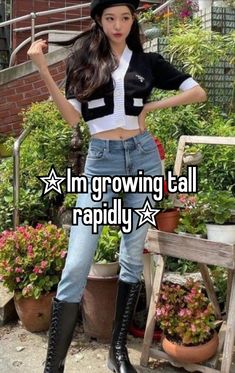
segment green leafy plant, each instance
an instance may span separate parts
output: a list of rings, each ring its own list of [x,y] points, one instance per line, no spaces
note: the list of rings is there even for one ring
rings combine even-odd
[[[65,231],[52,224],[38,224],[35,228],[31,226],[25,226],[17,227],[16,231],[8,230],[4,231],[0,236],[0,277],[3,282],[3,285],[11,291],[15,291],[17,295],[27,297],[31,296],[38,299],[42,293],[54,290],[59,281],[64,264],[67,251],[68,238]]]
[[[201,193],[199,194],[201,209],[201,215],[205,222],[217,224],[222,224],[226,223],[230,221],[232,217],[232,212],[235,208],[235,198],[231,191],[225,191],[209,190],[211,191]]]
[[[227,291],[227,287],[228,273],[227,269],[222,267],[216,266],[211,266],[210,268],[210,272],[215,288],[218,301],[221,307],[221,311],[224,311],[226,301]]]
[[[12,145],[13,145],[11,140],[11,136],[5,134],[1,134],[0,132],[0,158],[8,157],[12,155]]]
[[[157,202],[155,207],[162,210],[161,211],[161,212],[165,212],[167,211],[176,209],[175,205],[175,201],[172,197],[172,195],[168,192],[167,187],[167,183],[165,179],[164,184],[164,197],[161,201]]]
[[[168,257],[166,259],[166,269],[167,271],[176,272],[180,273],[182,275],[186,273],[198,272],[198,265],[194,262],[187,260],[178,258]]]
[[[74,193],[69,193],[67,194],[66,194],[64,199],[63,204],[61,208],[61,211],[65,211],[63,210],[68,209],[74,207],[75,207],[75,206],[77,199],[78,195]]]
[[[144,10],[145,11],[141,11],[138,16],[138,20],[140,23],[149,22],[154,22],[156,23],[158,19],[158,17],[156,13],[154,13],[154,8],[153,10],[150,6],[146,6]]]
[[[190,23],[183,23],[179,24],[172,30],[171,34],[168,38],[168,44],[164,51],[169,54],[171,62],[175,63],[175,61],[183,66],[186,71],[194,76],[201,77],[204,75],[206,67],[211,66],[226,56],[224,36],[216,32],[203,29],[200,20],[197,19]]]
[[[191,195],[183,194],[178,196],[178,198],[181,203],[184,207],[184,208],[180,210],[180,217],[179,224],[176,230],[176,232],[184,232],[189,233],[195,235],[197,234],[202,235],[206,233],[206,227],[205,223],[204,218],[201,211],[202,207],[198,199],[198,195]]]
[[[161,212],[165,212],[171,210],[175,208],[173,199],[170,198],[169,195],[165,195],[162,201],[158,202],[156,207],[161,209]]]
[[[223,0],[224,2],[224,3],[233,8],[235,8],[235,0]]]
[[[61,117],[53,102],[43,102],[34,104],[27,110],[22,113],[23,122],[23,127],[26,128],[32,124],[34,125],[33,129],[22,145],[20,153],[20,201],[19,205],[20,223],[34,225],[38,222],[52,220],[55,212],[62,203],[62,196],[58,196],[55,192],[50,193],[42,197],[43,185],[37,177],[47,175],[52,165],[56,168],[57,174],[64,175],[69,162],[69,153],[72,130],[68,125]],[[4,159],[0,164],[0,198],[1,202],[0,209],[0,232],[6,229],[12,228],[13,194],[13,168],[12,159]]]
[[[209,340],[212,335],[216,325],[215,315],[213,307],[204,293],[200,283],[189,278],[184,286],[167,282],[162,284],[159,300],[156,305],[156,310],[155,317],[167,338],[181,344],[188,345],[196,345],[201,344]]]
[[[94,262],[101,263],[115,262],[118,258],[119,247],[121,238],[121,231],[117,228],[110,226],[104,226],[102,230],[94,257]]]

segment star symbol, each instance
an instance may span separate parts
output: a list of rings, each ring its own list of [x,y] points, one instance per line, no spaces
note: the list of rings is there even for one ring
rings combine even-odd
[[[137,229],[146,223],[150,223],[152,225],[156,227],[156,223],[154,217],[162,210],[158,209],[153,209],[148,198],[146,198],[145,203],[142,209],[134,209],[134,212],[137,213],[140,217],[138,222]]]
[[[53,190],[59,194],[62,194],[61,188],[60,184],[65,180],[65,177],[63,177],[57,176],[54,166],[51,166],[51,168],[48,176],[37,176],[37,178],[41,181],[47,185],[44,185],[44,189],[42,194],[43,196],[50,192],[52,190]]]

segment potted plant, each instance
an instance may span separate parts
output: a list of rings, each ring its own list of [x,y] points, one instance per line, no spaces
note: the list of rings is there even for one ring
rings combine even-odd
[[[99,238],[97,248],[94,256],[93,261],[89,275],[94,276],[103,276],[103,277],[116,275],[118,271],[119,266],[118,257],[119,246],[121,237],[121,232],[118,228],[107,225],[103,227],[101,234]]]
[[[190,147],[186,147],[186,148],[183,155],[183,161],[185,165],[197,165],[201,163],[203,159],[203,156],[201,152],[197,147],[192,147],[192,146]]]
[[[215,330],[217,322],[216,321],[213,307],[202,289],[201,284],[190,279],[183,285],[175,284],[167,282],[162,284],[159,299],[156,305],[156,312],[155,316],[164,334],[162,341],[162,346],[165,352],[176,360],[186,363],[197,363],[205,361],[214,355],[218,346],[218,336]]]
[[[150,39],[161,36],[161,32],[159,28],[157,27],[157,23],[159,19],[159,17],[154,11],[151,7],[146,4],[148,6],[146,6],[144,11],[139,13],[138,18],[139,21],[143,29],[145,36]]]
[[[226,243],[235,243],[235,224],[232,220],[232,210],[235,210],[235,198],[231,191],[223,191],[211,190],[207,192],[199,194],[200,201],[201,207],[201,213],[206,223],[207,234],[207,238],[214,241]]]
[[[166,182],[164,184],[164,197],[161,201],[156,204],[156,208],[161,209],[161,212],[156,215],[156,219],[157,227],[160,231],[170,232],[174,232],[178,225],[180,215],[179,208],[175,207],[175,203],[173,199],[167,191]]]
[[[206,225],[203,217],[201,211],[201,205],[198,199],[198,195],[194,195],[180,194],[178,198],[183,207],[180,211],[180,217],[178,226],[175,231],[179,234],[186,235],[192,235],[195,237],[203,237],[206,233]]]
[[[14,292],[14,299],[16,310],[20,319],[27,330],[34,332],[37,331],[47,330],[49,326],[51,306],[51,298],[54,296],[56,287],[59,281],[62,270],[64,266],[65,257],[67,252],[67,235],[63,230],[52,224],[49,223],[45,224],[38,224],[35,228],[29,225],[17,227],[16,231],[8,230],[2,232],[0,236],[0,277],[4,285],[9,291]]]
[[[112,328],[114,317],[118,277],[117,273],[119,265],[117,260],[121,236],[121,232],[117,227],[109,226],[104,226],[99,239],[94,257],[93,263],[91,267],[83,297],[82,306],[83,325],[85,334],[102,342],[108,342],[111,340]]]

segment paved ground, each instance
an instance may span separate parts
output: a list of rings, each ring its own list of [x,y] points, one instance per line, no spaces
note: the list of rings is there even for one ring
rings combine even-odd
[[[0,373],[43,373],[43,364],[45,359],[47,344],[47,333],[31,333],[27,331],[17,321],[0,328]],[[106,360],[108,349],[108,345],[98,343],[95,341],[90,341],[84,334],[80,326],[78,326],[75,332],[74,338],[69,351],[66,366],[65,373],[106,373],[110,372],[106,367]],[[177,369],[166,363],[152,360],[147,368],[140,367],[139,363],[142,344],[142,339],[132,337],[128,335],[128,343],[131,360],[139,373],[151,373],[155,372],[164,373],[181,373],[186,372],[182,369]],[[235,364],[233,367],[230,373],[235,373]]]
[[[16,322],[0,328],[0,373],[43,373],[43,363],[45,359],[47,344],[47,333],[31,333],[25,330],[19,323]],[[87,338],[79,327],[75,330],[75,335],[71,345],[66,363],[65,373],[106,373],[110,372],[106,367],[106,360],[108,349],[108,345],[98,343],[95,341],[91,341]],[[142,345],[142,339],[132,337],[128,335],[128,343],[131,359],[139,373],[166,372],[164,373],[185,372],[181,369],[175,369],[169,365],[164,363],[160,364],[155,361],[151,361],[148,368],[143,368],[139,366],[140,353]]]

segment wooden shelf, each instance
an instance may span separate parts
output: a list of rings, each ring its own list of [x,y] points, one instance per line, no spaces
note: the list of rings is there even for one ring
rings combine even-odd
[[[175,233],[162,232],[156,229],[149,229],[147,236],[148,251],[158,254],[170,256],[212,265],[216,265],[231,269],[235,269],[235,245],[216,242],[205,239],[179,235]]]

